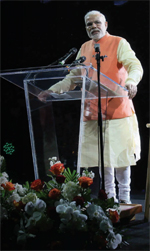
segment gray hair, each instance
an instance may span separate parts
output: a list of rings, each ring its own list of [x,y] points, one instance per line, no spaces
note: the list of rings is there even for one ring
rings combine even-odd
[[[95,14],[99,14],[103,16],[105,22],[106,22],[106,18],[104,14],[103,15],[100,11],[94,10],[87,12],[85,16],[84,15],[84,20],[86,23],[86,19],[89,14],[94,15]]]

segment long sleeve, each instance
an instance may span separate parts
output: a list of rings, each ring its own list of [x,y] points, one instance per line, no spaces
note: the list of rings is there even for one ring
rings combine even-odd
[[[140,62],[136,56],[134,51],[132,50],[130,45],[125,39],[121,39],[119,44],[117,52],[117,56],[118,62],[123,64],[123,65],[127,71],[128,72],[128,76],[125,82],[126,84],[131,83],[129,84],[137,85],[140,81],[142,78],[143,74],[143,70],[142,66]]]
[[[58,82],[49,88],[49,90],[53,90],[52,91],[60,94],[61,93],[66,92],[70,90],[73,90],[75,88],[74,79],[75,78],[71,78],[75,76],[75,70],[73,70],[68,74],[67,74],[65,78],[61,81]]]

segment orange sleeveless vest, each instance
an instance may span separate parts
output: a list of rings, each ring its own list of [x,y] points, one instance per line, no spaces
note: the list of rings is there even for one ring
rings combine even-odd
[[[122,38],[121,37],[113,36],[108,33],[97,42],[98,43],[100,44],[100,52],[102,56],[106,55],[107,56],[104,60],[100,62],[101,68],[100,66],[100,71],[111,79],[125,87],[125,81],[128,75],[127,72],[121,63],[118,62],[117,57],[117,51],[119,43]],[[128,117],[132,115],[134,111],[132,100],[127,97],[122,97],[124,98],[115,98],[101,99],[101,108],[103,119],[116,119]],[[92,63],[92,65],[96,70],[97,68],[97,62],[95,58],[95,51],[94,44],[96,43],[92,40],[90,40],[82,45],[81,48],[81,56],[85,56],[86,58],[85,64],[86,63]],[[86,100],[85,103],[84,121],[91,120],[97,120],[98,108],[98,100]],[[98,79],[96,79],[91,78],[96,81]],[[107,111],[106,115],[105,111]],[[90,76],[90,71],[89,74]]]

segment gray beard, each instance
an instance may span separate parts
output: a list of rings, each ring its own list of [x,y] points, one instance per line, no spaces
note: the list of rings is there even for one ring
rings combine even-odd
[[[91,35],[90,37],[91,39],[99,41],[97,40],[99,40],[104,36],[106,35],[104,34],[94,34],[96,35]]]

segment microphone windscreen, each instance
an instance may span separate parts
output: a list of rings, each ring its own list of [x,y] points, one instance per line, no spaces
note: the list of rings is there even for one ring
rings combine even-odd
[[[99,52],[100,50],[100,44],[95,44],[94,47],[96,52]]]
[[[74,47],[75,48],[70,49],[69,54],[71,51],[74,55],[77,51],[78,50]]]

